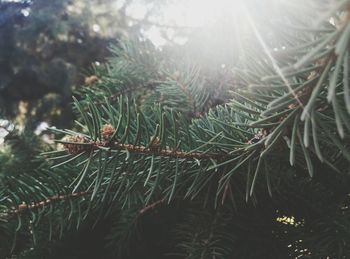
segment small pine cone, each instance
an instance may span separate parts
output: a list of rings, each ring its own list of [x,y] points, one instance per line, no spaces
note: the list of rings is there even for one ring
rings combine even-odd
[[[100,131],[101,131],[102,138],[106,140],[110,138],[114,133],[115,131],[114,127],[110,124],[106,124],[102,126]]]
[[[93,76],[86,77],[85,80],[85,84],[88,85],[92,85],[94,84],[99,80],[97,76],[95,75],[91,75]]]
[[[298,105],[297,103],[293,103],[289,105],[288,106],[289,109],[293,109],[299,106]],[[284,120],[284,117],[283,118]]]
[[[71,154],[78,154],[86,150],[87,146],[83,145],[67,143],[64,143],[63,145],[66,150]],[[74,135],[72,136],[65,136],[62,140],[62,141],[78,143],[88,143],[88,141],[85,137],[78,135]]]
[[[264,129],[263,131],[258,131],[252,139],[248,140],[247,144],[254,144],[258,142],[267,135],[267,133]]]

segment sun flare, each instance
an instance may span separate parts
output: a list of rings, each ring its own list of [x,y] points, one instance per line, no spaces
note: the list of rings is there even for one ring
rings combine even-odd
[[[160,13],[153,17],[149,17],[150,21],[156,24],[162,24],[162,27],[169,26],[166,33],[170,39],[174,35],[172,27],[182,28],[187,29],[203,27],[209,27],[223,19],[233,19],[242,13],[242,3],[238,0],[220,0],[216,1],[210,0],[182,0],[178,1],[172,1],[161,9]],[[164,45],[166,41],[157,27],[158,26],[153,26],[148,30],[143,33],[157,46]],[[129,11],[130,16],[139,19],[143,19],[149,7],[143,5],[136,5],[131,7]],[[174,41],[180,44],[186,42],[186,40],[174,37]]]

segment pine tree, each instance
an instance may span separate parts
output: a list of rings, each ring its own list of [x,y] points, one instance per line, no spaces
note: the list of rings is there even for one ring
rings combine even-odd
[[[82,238],[85,228],[102,229],[97,236],[103,239],[93,245],[104,247],[103,253],[91,258],[350,258],[350,226],[349,197],[350,133],[349,44],[350,36],[349,1],[245,1],[237,13],[237,23],[218,33],[218,41],[201,43],[208,44],[201,49],[196,42],[203,39],[199,36],[184,46],[157,49],[148,41],[126,41],[111,49],[112,56],[105,65],[94,67],[91,84],[76,93],[73,105],[78,118],[74,129],[52,129],[56,134],[57,148],[42,152],[35,165],[36,170],[4,174],[1,179],[0,210],[1,256],[6,257],[17,255],[21,258],[83,258],[78,254],[68,256],[57,253],[74,238]],[[226,55],[212,57],[207,49],[224,48]],[[231,31],[233,39],[218,44]],[[193,46],[198,46],[194,55]]]

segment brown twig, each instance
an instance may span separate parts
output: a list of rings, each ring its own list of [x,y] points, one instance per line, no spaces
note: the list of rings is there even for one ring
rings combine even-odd
[[[153,203],[146,206],[139,211],[139,215],[141,215],[147,212],[147,211],[155,209],[155,208],[164,203],[165,199],[160,199],[162,200],[159,200],[155,202],[153,202]]]
[[[31,210],[42,208],[48,205],[62,201],[65,201],[69,199],[78,198],[86,195],[90,193],[91,192],[85,191],[81,192],[80,192],[63,195],[57,195],[50,197],[49,197],[45,200],[38,202],[33,202],[30,204],[23,203],[18,205],[17,207],[10,211],[9,211],[7,215],[8,215],[7,219],[13,218],[13,217],[30,211]]]
[[[113,148],[121,149],[123,150],[127,150],[131,153],[148,154],[152,154],[162,156],[181,158],[204,159],[218,158],[222,157],[222,155],[214,154],[210,154],[195,152],[186,152],[173,149],[167,149],[169,148],[163,149],[155,149],[151,147],[147,148],[148,147],[143,146],[128,144],[124,144],[116,142],[115,142],[110,146]]]
[[[196,152],[190,152],[192,151],[187,152],[174,149],[156,147],[152,146],[148,147],[140,145],[124,144],[124,143],[105,141],[91,141],[87,143],[85,142],[68,142],[60,140],[55,140],[55,142],[63,144],[68,147],[67,151],[73,154],[76,154],[76,152],[71,152],[76,150],[76,148],[69,148],[75,146],[79,147],[79,153],[86,151],[91,151],[91,149],[95,150],[103,148],[108,148],[120,150],[126,150],[132,153],[154,155],[159,156],[174,157],[178,158],[195,159],[214,159],[219,160],[228,155],[226,154],[211,154]]]

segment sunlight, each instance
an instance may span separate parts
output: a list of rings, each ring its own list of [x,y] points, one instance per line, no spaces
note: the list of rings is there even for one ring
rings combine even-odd
[[[239,5],[241,1],[237,0],[220,0],[216,1],[210,0],[189,0],[187,1],[179,1],[166,7],[164,11],[164,16],[168,22],[171,22],[179,26],[195,27],[209,25],[215,22],[222,17],[223,14],[229,13],[233,14]]]
[[[173,26],[186,29],[201,27],[211,26],[224,17],[231,17],[232,18],[241,12],[241,0],[219,0],[215,1],[211,0],[180,0],[176,1],[171,1],[161,9],[161,13],[154,16],[150,16],[149,19],[152,23],[169,26],[165,36],[179,44],[184,44],[186,41],[182,38],[173,37],[171,28]],[[149,39],[157,46],[165,45],[166,41],[157,27],[158,26],[152,26],[149,30],[144,31],[144,35]],[[132,5],[128,10],[128,15],[135,19],[143,19],[147,12],[147,8],[151,8],[150,6],[140,5]]]

